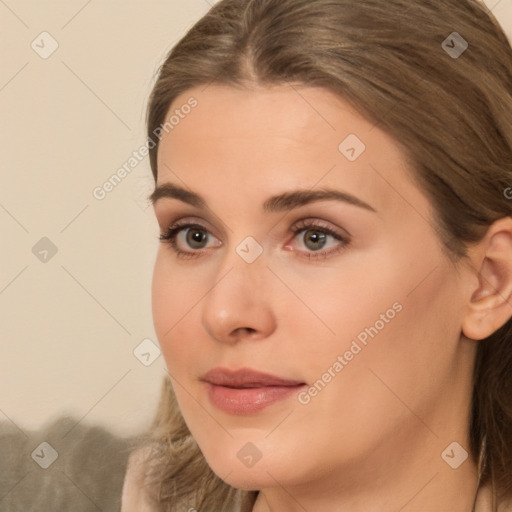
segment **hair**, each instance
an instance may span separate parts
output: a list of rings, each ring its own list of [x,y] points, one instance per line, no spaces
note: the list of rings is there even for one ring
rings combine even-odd
[[[329,90],[352,104],[362,116],[378,125],[398,143],[410,164],[411,178],[426,195],[433,206],[433,221],[446,255],[454,262],[467,258],[468,246],[482,240],[492,222],[512,214],[512,203],[504,193],[512,184],[512,48],[502,28],[484,4],[476,0],[222,0],[212,7],[170,51],[160,69],[148,103],[147,133],[150,140],[163,125],[175,98],[193,88],[214,83],[240,88],[269,87],[294,83]],[[181,500],[204,512],[232,511],[238,501],[250,511],[258,492],[234,489],[213,473],[187,427],[177,404],[170,381],[166,376],[157,413],[150,431],[151,447],[147,460],[147,481],[160,511],[177,511]],[[512,496],[512,319],[478,345],[474,369],[472,405],[468,431],[472,456],[483,463],[480,484],[492,483],[494,501]],[[457,58],[448,54],[441,44],[455,31],[468,42],[468,49]],[[158,142],[149,151],[151,170],[156,184]]]

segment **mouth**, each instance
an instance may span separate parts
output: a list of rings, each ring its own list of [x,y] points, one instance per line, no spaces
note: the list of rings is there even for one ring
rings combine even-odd
[[[290,397],[301,390],[306,385],[305,381],[284,378],[246,368],[234,371],[220,368],[216,368],[203,376],[201,380],[205,382],[210,402],[216,407],[226,413],[240,415],[255,413],[275,403]]]
[[[231,388],[257,388],[273,386],[287,386],[291,387],[305,384],[304,381],[293,379],[287,379],[248,368],[242,368],[239,370],[229,370],[222,368],[215,368],[204,375],[201,380],[217,386],[223,386]]]

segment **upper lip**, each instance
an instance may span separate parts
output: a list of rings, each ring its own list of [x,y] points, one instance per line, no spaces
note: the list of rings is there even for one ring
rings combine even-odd
[[[230,370],[222,368],[216,368],[209,371],[200,379],[215,385],[238,388],[243,387],[290,386],[294,386],[306,384],[302,381],[282,378],[269,374],[247,368],[235,370]]]

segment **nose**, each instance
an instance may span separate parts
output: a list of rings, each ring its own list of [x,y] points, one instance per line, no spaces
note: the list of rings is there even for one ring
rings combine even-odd
[[[272,306],[272,287],[270,281],[273,276],[266,266],[263,255],[254,262],[249,264],[242,260],[238,255],[234,254],[218,273],[214,284],[202,302],[202,321],[205,329],[211,337],[221,343],[232,344],[245,340],[260,340],[270,336],[276,327],[275,311]]]

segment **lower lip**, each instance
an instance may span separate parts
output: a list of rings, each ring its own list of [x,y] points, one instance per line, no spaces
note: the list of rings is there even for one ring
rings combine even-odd
[[[215,385],[207,383],[209,397],[214,406],[227,413],[241,415],[255,413],[275,403],[297,394],[306,385],[286,386],[272,386],[256,388],[246,388],[238,389]]]

